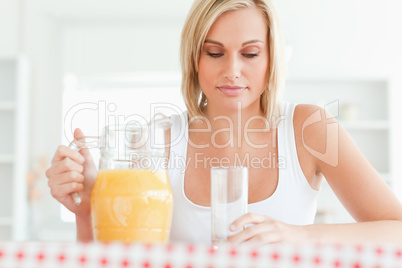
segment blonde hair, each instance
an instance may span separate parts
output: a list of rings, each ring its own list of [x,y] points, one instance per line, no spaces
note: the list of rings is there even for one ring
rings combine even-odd
[[[280,116],[280,107],[282,92],[285,83],[286,75],[286,65],[284,55],[284,44],[280,25],[276,13],[270,0],[196,0],[193,4],[187,17],[182,31],[181,42],[180,56],[182,72],[182,81],[181,90],[188,112],[189,117],[200,116],[206,103],[206,96],[203,94],[198,81],[198,63],[200,55],[205,39],[210,28],[220,15],[226,12],[248,7],[257,7],[262,13],[267,20],[268,30],[269,64],[266,86],[260,100],[261,107],[271,126],[276,122],[271,121]]]

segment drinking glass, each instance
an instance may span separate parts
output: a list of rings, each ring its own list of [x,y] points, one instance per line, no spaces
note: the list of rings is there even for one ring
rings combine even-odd
[[[247,213],[248,195],[248,167],[229,166],[231,167],[211,167],[211,217],[212,227],[211,225],[212,244],[217,247],[226,242],[228,236],[238,233],[229,231],[229,226],[236,220],[243,215]]]

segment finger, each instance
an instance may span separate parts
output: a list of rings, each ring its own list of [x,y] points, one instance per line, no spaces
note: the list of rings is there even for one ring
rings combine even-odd
[[[72,160],[68,158],[65,159],[55,163],[54,164],[47,172],[46,174],[48,177],[49,178],[53,177],[55,175],[64,173],[72,171],[77,171],[75,172],[82,173],[84,169],[84,167],[80,164],[79,164]]]
[[[52,165],[55,163],[65,159],[65,158],[69,158],[77,162],[78,163],[84,163],[85,160],[83,156],[78,152],[66,146],[62,145],[60,145],[57,150],[52,160]]]
[[[92,157],[90,151],[87,149],[81,149],[79,152],[84,158],[88,160],[92,160]],[[86,137],[80,128],[76,128],[74,132],[74,137],[77,141],[78,140],[83,137]]]
[[[84,187],[82,183],[72,182],[71,183],[67,183],[59,185],[55,185],[51,187],[51,194],[55,199],[60,200],[64,199],[65,198],[70,195],[74,192],[80,192],[82,191]]]
[[[257,247],[268,244],[279,243],[283,241],[283,236],[278,232],[274,232],[276,231],[272,232],[262,233],[253,237],[246,241],[248,243],[252,244]]]
[[[258,224],[247,228],[243,231],[235,235],[228,237],[228,241],[236,245],[244,242],[251,243],[255,246],[259,246],[265,244],[277,243],[283,241],[284,241],[283,233],[277,228],[275,223],[263,222],[265,223]]]
[[[75,182],[78,183],[83,183],[84,181],[84,177],[82,174],[75,171],[71,171],[71,172],[64,173],[56,175],[54,175],[50,180],[49,178],[48,186],[52,188],[53,186],[60,185],[67,183]]]
[[[86,164],[92,163],[93,161],[92,156],[89,149],[82,149],[78,152],[85,158],[84,166]]]
[[[256,236],[258,236],[264,233],[273,231],[273,228],[269,225],[272,225],[268,222],[265,222],[257,224],[248,227],[236,234],[229,237],[228,236],[228,241],[232,243],[237,244],[247,241]]]
[[[229,228],[231,232],[238,230],[246,225],[251,224],[256,224],[269,220],[273,220],[267,216],[262,215],[258,214],[251,213],[247,213],[236,220],[231,224]]]
[[[80,128],[76,128],[74,131],[74,138],[77,139],[81,137],[85,137],[85,136],[81,129]]]

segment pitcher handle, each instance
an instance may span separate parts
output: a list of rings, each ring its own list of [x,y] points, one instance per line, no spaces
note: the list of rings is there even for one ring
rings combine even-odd
[[[170,117],[167,116],[162,113],[156,113],[150,121],[150,123],[149,121],[150,126],[159,126],[165,128],[170,128],[171,124]]]
[[[99,143],[100,137],[98,136],[82,136],[75,139],[70,143],[68,147],[78,152],[82,149],[88,149],[99,148]],[[81,204],[82,200],[81,196],[77,192],[73,192],[71,195],[76,205],[78,206]]]

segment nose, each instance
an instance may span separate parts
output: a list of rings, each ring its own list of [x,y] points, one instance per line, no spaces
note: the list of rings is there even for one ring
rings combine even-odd
[[[224,76],[224,78],[229,79],[227,80],[233,81],[241,77],[241,63],[239,59],[234,55],[233,55],[229,57],[228,57],[225,65]]]

